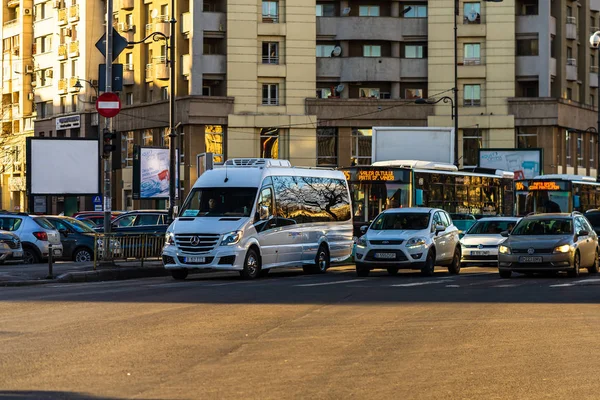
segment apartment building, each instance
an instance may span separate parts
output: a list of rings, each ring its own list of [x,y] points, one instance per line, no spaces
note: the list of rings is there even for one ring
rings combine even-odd
[[[25,210],[27,204],[25,166],[25,137],[33,135],[33,99],[31,93],[33,72],[32,51],[33,0],[10,0],[4,2],[1,9],[2,23],[2,103],[2,130],[0,134],[0,189],[1,209],[13,211]]]

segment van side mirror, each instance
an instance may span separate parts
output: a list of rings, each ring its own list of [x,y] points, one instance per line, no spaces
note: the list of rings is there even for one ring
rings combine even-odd
[[[267,220],[270,216],[269,209],[267,206],[261,205],[259,207],[259,219],[262,220]]]
[[[509,237],[509,231],[503,231],[499,234],[503,237],[507,237],[505,238]]]
[[[366,233],[368,229],[368,225],[363,225],[365,226],[361,226],[360,229],[361,233],[364,234]]]

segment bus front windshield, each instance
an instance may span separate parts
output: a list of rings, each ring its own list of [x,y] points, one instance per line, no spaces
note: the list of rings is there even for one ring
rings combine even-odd
[[[571,193],[564,191],[551,191],[542,190],[538,191],[531,191],[526,194],[525,199],[521,194],[519,197],[517,215],[526,215],[530,213],[550,213],[571,212],[570,205],[570,201]]]
[[[250,217],[258,189],[256,188],[247,188],[193,188],[182,208],[180,215],[182,217],[196,217],[200,216],[205,217]]]
[[[373,219],[381,212],[387,209],[394,208],[409,207],[409,194],[410,184],[391,182],[378,183],[354,183],[350,185],[350,190],[352,195],[353,211],[353,216],[355,221],[368,221]]]

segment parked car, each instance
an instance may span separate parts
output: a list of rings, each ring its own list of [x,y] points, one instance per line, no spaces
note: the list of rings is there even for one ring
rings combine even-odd
[[[63,253],[62,257],[77,262],[88,262],[93,260],[94,254],[94,242],[96,232],[86,224],[74,218],[62,216],[48,216],[44,217],[59,231],[61,237],[61,241],[63,245]]]
[[[24,262],[28,264],[38,263],[48,258],[50,249],[50,245],[52,245],[53,256],[58,258],[62,256],[63,249],[59,233],[50,222],[40,216],[30,215],[26,213],[16,213],[4,212],[0,214],[0,230],[10,231],[18,236],[21,241],[24,254]]]
[[[458,229],[453,223],[448,213],[440,209],[430,208],[402,208],[384,210],[370,225],[360,228],[366,233],[358,239],[355,253],[356,271],[358,276],[368,276],[371,269],[384,268],[392,275],[397,274],[399,269],[416,269],[426,276],[432,276],[436,265],[447,266],[449,272],[453,274],[459,274],[461,266],[460,262],[461,254]]]
[[[6,231],[0,231],[0,264],[4,264],[6,262],[23,262],[23,251],[20,239],[16,234]]]
[[[118,234],[164,234],[168,227],[168,212],[163,210],[137,210],[121,214],[111,222],[111,232]],[[104,232],[104,228],[102,225],[95,228],[97,232]]]
[[[73,215],[73,218],[84,221],[88,221],[92,222],[94,226],[103,226],[104,220],[104,213],[95,211],[88,211],[84,212],[80,212]],[[111,214],[111,220],[113,220],[124,212],[114,211]]]
[[[453,223],[457,228],[460,232],[461,236],[471,228],[477,221],[476,217],[473,214],[455,213],[450,214]]]
[[[593,209],[586,211],[584,215],[592,227],[595,232],[600,235],[600,210],[596,209]]]
[[[597,273],[600,265],[599,257],[598,236],[594,231],[587,219],[579,212],[569,213],[532,214],[522,218],[510,234],[506,232],[501,233],[508,239],[499,246],[499,273],[502,278],[510,278],[512,272],[529,273],[553,271],[566,271],[570,277],[577,277],[580,273],[580,268],[587,268],[590,273]]]
[[[462,253],[461,264],[479,265],[492,264],[496,267],[498,260],[498,246],[507,239],[500,234],[505,231],[510,232],[519,220],[519,217],[487,217],[479,220],[469,229],[461,239],[461,247]]]

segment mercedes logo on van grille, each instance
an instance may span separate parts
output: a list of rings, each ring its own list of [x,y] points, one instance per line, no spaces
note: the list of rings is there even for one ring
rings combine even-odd
[[[535,252],[534,248],[529,248],[527,251],[530,255],[535,253]]]
[[[484,246],[481,244],[477,247],[480,249],[483,249]]]
[[[200,243],[200,238],[197,236],[193,236],[190,240],[190,244],[193,246],[198,246]]]

